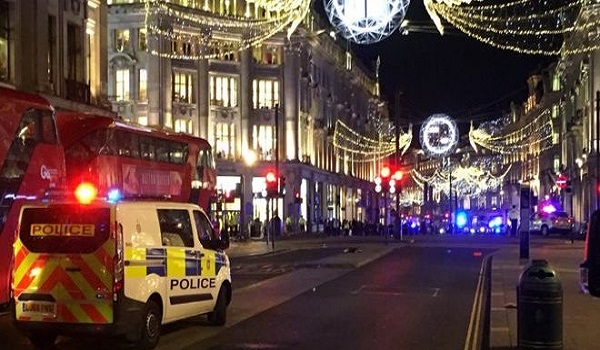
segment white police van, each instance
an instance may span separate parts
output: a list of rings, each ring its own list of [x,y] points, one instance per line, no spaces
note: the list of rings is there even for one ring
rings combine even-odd
[[[227,308],[231,301],[232,291],[229,259],[224,251],[229,245],[229,238],[217,235],[204,211],[196,204],[159,201],[90,201],[61,201],[23,205],[21,210],[13,271],[14,315],[17,327],[25,333],[35,345],[44,346],[54,343],[59,334],[74,335],[85,333],[104,335],[123,335],[143,348],[154,348],[158,343],[161,325],[197,315],[207,314],[210,322],[216,325],[225,325]]]

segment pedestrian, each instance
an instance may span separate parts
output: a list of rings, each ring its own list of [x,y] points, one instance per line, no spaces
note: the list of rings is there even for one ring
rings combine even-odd
[[[511,225],[511,236],[514,237],[517,235],[517,231],[519,219],[520,217],[520,213],[516,206],[517,205],[513,205],[511,210],[509,212],[509,217]]]

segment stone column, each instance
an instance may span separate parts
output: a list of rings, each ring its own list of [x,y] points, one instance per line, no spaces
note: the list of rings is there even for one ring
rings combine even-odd
[[[202,58],[197,61],[197,77],[198,84],[197,88],[198,94],[197,107],[198,115],[198,119],[194,124],[194,133],[205,139],[209,139],[208,123],[210,107],[210,98],[209,67],[208,59]]]
[[[282,159],[298,159],[298,124],[299,108],[298,104],[299,88],[299,59],[300,51],[299,47],[293,46],[286,46],[284,49],[284,75],[283,73],[284,99],[283,107],[284,115],[284,134],[280,133],[285,141],[285,152]]]
[[[148,79],[147,84],[148,106],[148,125],[159,125],[160,121],[161,109],[162,102],[161,95],[161,71],[160,58],[158,55],[150,54],[148,56],[148,74],[147,72]],[[160,42],[161,40],[159,36],[150,35],[147,36],[149,53],[155,50],[160,51]]]
[[[250,141],[250,137],[252,130],[252,124],[250,120],[252,112],[252,82],[253,78],[252,73],[252,55],[251,48],[246,48],[241,53],[240,74],[238,92],[239,99],[238,102],[240,114],[240,123],[238,124],[240,127],[239,133],[240,137],[237,138],[236,144],[237,150],[235,154],[243,157],[245,151],[249,150],[251,146]]]

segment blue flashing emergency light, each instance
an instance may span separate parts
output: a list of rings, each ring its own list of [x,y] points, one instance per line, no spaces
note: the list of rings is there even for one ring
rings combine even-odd
[[[122,199],[122,196],[119,190],[117,189],[110,189],[107,195],[108,201],[114,203]]]
[[[463,211],[459,211],[456,215],[456,224],[458,228],[462,228],[466,226],[468,220],[467,217],[467,213]]]
[[[492,219],[491,219],[488,225],[491,229],[499,227],[502,225],[502,218],[500,217],[496,217]]]

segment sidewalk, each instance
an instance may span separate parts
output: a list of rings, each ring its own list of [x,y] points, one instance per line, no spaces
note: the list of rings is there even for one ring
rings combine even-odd
[[[598,330],[600,322],[600,299],[581,293],[579,286],[579,265],[582,259],[584,241],[576,241],[572,244],[568,241],[559,240],[543,247],[532,247],[530,251],[530,261],[534,259],[542,259],[548,261],[549,265],[557,272],[563,286],[563,350],[594,350],[600,348],[600,334]],[[490,349],[495,350],[517,349],[517,303],[516,288],[520,274],[527,264],[519,261],[518,243],[515,247],[507,247],[500,250],[493,258],[491,304]]]

